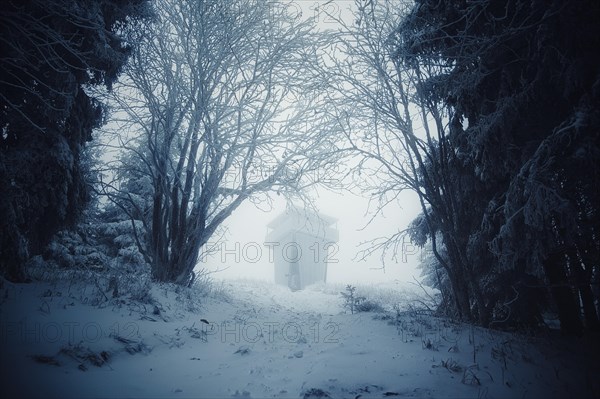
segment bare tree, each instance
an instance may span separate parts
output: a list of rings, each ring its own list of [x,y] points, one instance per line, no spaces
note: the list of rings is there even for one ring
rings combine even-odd
[[[456,160],[448,139],[448,115],[444,107],[435,102],[428,102],[418,91],[432,77],[444,72],[445,65],[408,63],[405,55],[398,52],[399,47],[397,30],[411,5],[400,2],[370,0],[356,2],[352,24],[336,18],[342,29],[332,34],[334,44],[322,63],[323,84],[329,88],[331,120],[341,129],[345,138],[344,150],[354,154],[358,163],[351,177],[377,201],[375,216],[388,205],[395,202],[402,191],[411,190],[417,194],[421,205],[424,222],[434,255],[447,274],[452,286],[454,301],[461,316],[468,321],[478,316],[484,324],[485,314],[472,315],[470,299],[475,298],[483,303],[479,286],[465,253],[466,243],[461,242],[459,215],[469,209],[459,209],[456,193],[460,188],[450,175],[448,165]],[[362,253],[363,257],[381,250],[384,256],[390,251],[394,257],[401,250],[409,231],[403,230],[389,237],[373,240]],[[439,253],[436,232],[441,232],[447,257]]]
[[[334,161],[328,157],[335,147],[324,131],[316,129],[321,106],[310,71],[317,55],[312,22],[293,18],[281,3],[255,0],[236,0],[230,1],[158,0],[154,3],[158,20],[146,30],[127,70],[127,81],[115,89],[116,117],[115,129],[121,145],[133,153],[138,161],[136,173],[142,173],[150,183],[152,195],[151,207],[136,209],[137,202],[116,180],[105,184],[106,193],[131,214],[141,215],[143,229],[135,229],[141,251],[150,265],[154,279],[182,284],[190,283],[201,249],[225,219],[245,200],[264,201],[271,192],[292,197],[302,197],[305,189],[326,177],[322,164]],[[126,139],[127,132],[131,132],[135,139]]]

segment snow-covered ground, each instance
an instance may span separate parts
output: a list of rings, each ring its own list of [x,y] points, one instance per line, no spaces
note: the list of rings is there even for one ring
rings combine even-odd
[[[165,285],[152,285],[148,295],[138,300],[116,298],[92,304],[85,301],[85,287],[62,282],[15,285],[4,281],[0,290],[1,356],[0,364],[2,397],[208,397],[297,398],[301,397],[370,398],[380,397],[485,398],[561,397],[598,394],[597,368],[586,367],[587,358],[592,356],[595,344],[580,340],[567,342],[548,338],[532,338],[475,328],[412,312],[365,313],[351,314],[344,309],[340,291],[344,286],[316,286],[297,292],[265,282],[241,280],[224,282],[218,291],[203,297],[197,291]],[[402,310],[420,293],[408,284],[389,284],[385,286],[363,287],[363,291],[390,309],[397,303]]]

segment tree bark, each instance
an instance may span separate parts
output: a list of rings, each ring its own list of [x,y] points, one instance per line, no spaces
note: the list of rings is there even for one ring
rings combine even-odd
[[[576,247],[571,247],[568,252],[570,263],[570,268],[575,275],[578,287],[579,298],[582,305],[585,323],[586,328],[592,331],[598,331],[600,327],[598,316],[594,302],[594,296],[592,292],[590,283],[591,277],[591,273],[587,273],[583,263],[580,259]]]

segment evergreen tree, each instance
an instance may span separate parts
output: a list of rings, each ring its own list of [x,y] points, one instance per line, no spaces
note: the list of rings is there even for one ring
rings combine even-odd
[[[418,2],[394,34],[399,56],[410,66],[439,65],[438,73],[428,78],[420,88],[420,94],[428,104],[440,104],[449,111],[449,145],[457,161],[449,173],[464,176],[469,182],[461,188],[459,206],[466,211],[458,216],[458,223],[466,228],[462,234],[462,244],[470,262],[483,265],[474,269],[487,297],[476,306],[486,306],[490,312],[509,303],[515,304],[512,298],[530,298],[538,316],[543,304],[543,295],[533,295],[542,283],[546,285],[559,316],[563,332],[578,334],[582,331],[581,302],[586,327],[598,328],[597,304],[598,298],[593,289],[593,276],[598,275],[598,222],[599,146],[600,62],[596,54],[600,47],[599,4],[593,1],[569,2],[557,0],[549,2],[509,1],[443,2],[424,0]],[[518,319],[523,307],[513,306],[513,317]]]
[[[120,34],[125,27],[148,15],[146,0],[17,0],[10,0],[3,3],[0,14],[0,191],[0,269],[8,279],[24,280],[23,264],[30,255],[39,253],[58,229],[74,223],[81,212],[89,196],[81,154],[82,149],[91,138],[92,130],[103,123],[103,105],[86,91],[90,86],[104,86],[110,89],[130,53],[131,47]]]

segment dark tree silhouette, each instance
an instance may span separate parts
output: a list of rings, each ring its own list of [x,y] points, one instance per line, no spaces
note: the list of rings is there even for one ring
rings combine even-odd
[[[120,34],[137,20],[150,14],[145,0],[103,0],[81,1],[51,0],[11,0],[3,3],[0,12],[0,191],[0,269],[7,278],[19,281],[25,278],[23,266],[29,256],[39,252],[58,229],[73,223],[81,212],[89,196],[81,154],[85,143],[91,139],[92,130],[103,123],[103,105],[85,91],[88,87],[103,86],[110,89],[132,48]]]
[[[395,201],[402,190],[413,190],[421,200],[422,213],[409,229],[371,243],[364,256],[380,249],[397,254],[407,233],[422,246],[429,240],[436,261],[428,260],[430,280],[439,285],[445,295],[444,306],[464,320],[487,326],[539,327],[544,311],[555,310],[565,333],[579,334],[583,327],[598,328],[598,291],[599,266],[598,213],[600,98],[600,60],[596,55],[600,39],[597,22],[600,6],[590,0],[574,4],[563,1],[452,1],[422,0],[403,6],[386,0],[357,3],[353,25],[339,21],[343,29],[332,34],[334,45],[330,47],[321,71],[323,87],[328,89],[331,119],[345,137],[345,148],[359,161],[353,180],[379,200],[378,212]]]
[[[600,46],[600,29],[596,22],[600,16],[600,5],[595,1],[568,2],[564,1],[538,2],[519,1],[497,2],[485,0],[469,2],[457,1],[440,2],[424,0],[418,2],[399,27],[395,36],[399,56],[409,66],[438,65],[439,71],[420,85],[419,94],[427,103],[441,105],[449,111],[448,143],[457,162],[451,167],[451,175],[465,177],[458,203],[464,212],[458,212],[458,224],[464,227],[459,239],[486,295],[482,302],[476,298],[470,299],[479,312],[485,307],[490,315],[501,308],[511,308],[513,320],[544,296],[530,294],[543,285],[547,287],[560,319],[562,331],[571,334],[581,333],[583,319],[590,330],[598,327],[596,280],[598,275],[598,197],[600,145],[600,62],[596,54]],[[529,302],[516,306],[516,298],[529,298]]]

